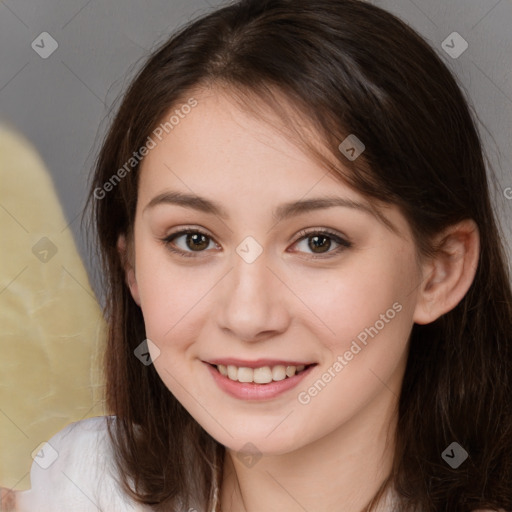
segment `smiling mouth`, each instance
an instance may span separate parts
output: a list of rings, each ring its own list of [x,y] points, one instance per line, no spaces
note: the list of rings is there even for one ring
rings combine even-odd
[[[293,366],[275,365],[277,366],[265,366],[257,368],[239,367],[232,365],[217,365],[208,363],[222,375],[230,380],[244,383],[267,384],[272,382],[276,382],[288,379],[303,372],[309,368],[316,365],[317,363],[307,365]]]

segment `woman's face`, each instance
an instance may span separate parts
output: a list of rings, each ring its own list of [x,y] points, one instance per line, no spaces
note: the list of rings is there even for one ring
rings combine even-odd
[[[142,309],[154,365],[165,385],[210,435],[232,450],[247,450],[247,442],[264,454],[279,454],[294,451],[327,436],[361,427],[378,416],[386,415],[399,394],[421,275],[408,225],[396,207],[383,212],[401,233],[397,235],[370,211],[367,200],[333,176],[268,124],[238,110],[224,94],[212,92],[195,95],[198,104],[158,142],[142,162],[134,232],[134,273],[129,273],[132,294]],[[286,368],[305,366],[304,372],[286,378]],[[231,365],[225,377],[213,364]],[[340,201],[339,205],[318,207],[327,199]],[[187,228],[197,234],[182,234]],[[176,203],[176,193],[184,199]]]

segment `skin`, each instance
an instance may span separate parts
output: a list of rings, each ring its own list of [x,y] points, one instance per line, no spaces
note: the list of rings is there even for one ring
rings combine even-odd
[[[159,356],[153,350],[154,366],[165,384],[204,429],[227,448],[223,484],[220,495],[223,512],[362,510],[391,470],[397,403],[406,363],[409,334],[414,323],[429,323],[451,309],[463,298],[473,279],[478,258],[479,235],[473,221],[464,221],[438,235],[445,243],[436,258],[419,259],[406,218],[393,206],[382,211],[398,230],[396,234],[370,212],[344,207],[334,207],[299,214],[276,223],[271,212],[283,202],[333,195],[368,204],[366,199],[329,173],[271,125],[243,112],[222,91],[210,90],[194,95],[199,104],[142,161],[133,238],[120,237],[118,244],[132,296],[142,309],[148,338],[159,348]],[[253,360],[264,357],[318,363],[299,385],[275,398],[256,402],[232,398],[218,387],[203,361],[227,356]],[[357,335],[374,324],[396,302],[403,307],[307,405],[298,402],[298,393],[311,387],[348,350]],[[219,202],[229,215],[229,219],[172,204],[148,205],[155,197],[170,190],[191,193]],[[353,245],[341,249],[332,237],[317,252],[299,232],[307,228],[311,236],[321,228],[333,230]],[[183,235],[166,244],[162,239],[187,227],[200,229],[208,235],[201,250]],[[253,263],[247,263],[235,250],[250,235],[264,250]],[[236,453],[250,441],[263,456],[249,468]],[[170,252],[169,245],[195,255],[186,258]]]

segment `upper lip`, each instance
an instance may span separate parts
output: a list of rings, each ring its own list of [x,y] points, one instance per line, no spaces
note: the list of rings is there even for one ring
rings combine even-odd
[[[210,364],[217,365],[222,365],[226,366],[231,365],[238,367],[259,368],[259,367],[270,366],[270,367],[279,365],[288,366],[307,366],[315,363],[310,362],[288,361],[273,359],[266,359],[264,358],[252,361],[244,360],[236,358],[223,358],[221,359],[216,359],[205,361]]]

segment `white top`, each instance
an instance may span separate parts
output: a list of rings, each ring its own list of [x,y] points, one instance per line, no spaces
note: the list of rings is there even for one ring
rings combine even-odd
[[[31,490],[16,492],[15,512],[151,512],[151,509],[134,502],[118,485],[114,477],[115,471],[111,444],[107,429],[106,417],[99,416],[72,423],[53,436],[42,448],[33,460],[30,474]],[[393,496],[389,495],[385,501],[383,508],[378,510],[389,511],[393,510]]]
[[[15,512],[151,512],[151,508],[136,503],[122,491],[114,477],[115,470],[110,439],[108,435],[106,417],[99,416],[72,423],[53,436],[42,448],[32,463],[30,475],[31,490],[16,492]],[[392,489],[387,494],[383,504],[378,507],[379,511],[394,511],[397,498]]]
[[[151,509],[134,502],[118,485],[114,477],[115,470],[110,439],[108,435],[106,417],[100,416],[82,420],[68,425],[52,437],[41,449],[34,459],[30,474],[31,490],[16,492],[15,512],[150,512]],[[393,511],[393,496],[389,495],[380,510]]]
[[[152,510],[136,503],[123,492],[114,478],[114,465],[110,440],[107,429],[106,417],[101,416],[86,419],[70,424],[53,436],[41,449],[34,459],[30,471],[31,490],[16,492],[16,512],[144,512]]]

